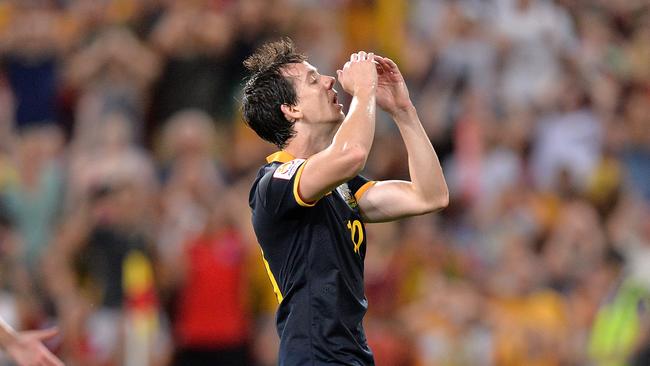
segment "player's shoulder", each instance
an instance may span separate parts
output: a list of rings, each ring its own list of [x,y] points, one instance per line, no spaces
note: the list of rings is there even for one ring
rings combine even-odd
[[[254,182],[251,188],[251,193],[258,191],[266,191],[272,183],[277,186],[291,183],[305,159],[293,159],[286,162],[272,161],[260,167]]]
[[[269,183],[273,180],[286,181],[290,181],[297,173],[301,165],[304,163],[305,159],[293,159],[286,162],[279,162],[277,161],[271,162],[261,167],[258,172],[256,179],[256,183]]]
[[[273,204],[273,202],[279,202],[293,196],[294,185],[301,173],[300,167],[304,166],[306,159],[296,158],[285,151],[279,151],[272,154],[267,157],[267,163],[261,167],[251,189],[250,203],[252,208],[256,200],[257,201],[261,199],[262,204]]]
[[[276,179],[287,180],[291,180],[295,175],[302,164],[304,163],[305,159],[296,158],[286,162],[279,164],[281,163],[274,162],[275,167],[271,169],[273,174],[272,173],[272,178]]]

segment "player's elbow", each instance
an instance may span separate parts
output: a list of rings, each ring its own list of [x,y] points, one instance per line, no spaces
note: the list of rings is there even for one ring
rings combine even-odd
[[[339,152],[340,156],[341,168],[340,170],[346,179],[350,179],[354,177],[360,173],[364,168],[367,160],[369,151],[363,147],[359,146],[349,146],[344,148]]]
[[[443,190],[425,200],[422,208],[423,212],[421,213],[428,213],[438,211],[448,207],[449,203],[449,193],[446,185]]]
[[[440,210],[445,208],[448,207],[450,199],[449,198],[449,193],[447,189],[445,189],[444,193],[441,194],[436,201],[434,205],[434,210]]]

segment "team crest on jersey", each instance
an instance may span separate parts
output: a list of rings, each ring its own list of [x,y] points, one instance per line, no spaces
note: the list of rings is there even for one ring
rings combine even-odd
[[[352,209],[356,209],[358,205],[354,196],[352,195],[347,183],[343,183],[343,184],[337,187],[336,189],[337,191],[346,202],[348,206]]]
[[[276,169],[272,177],[281,179],[290,180],[292,176],[296,173],[301,164],[306,159],[295,159],[283,164]]]

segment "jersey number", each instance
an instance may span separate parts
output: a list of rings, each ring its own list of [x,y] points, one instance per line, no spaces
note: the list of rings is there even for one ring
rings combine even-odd
[[[347,228],[351,231],[351,239],[354,245],[354,252],[359,254],[360,247],[362,243],[364,238],[364,234],[362,225],[360,221],[356,220],[352,221],[348,220],[347,224]]]

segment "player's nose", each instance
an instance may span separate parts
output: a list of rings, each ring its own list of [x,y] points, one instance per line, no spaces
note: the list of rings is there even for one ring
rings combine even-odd
[[[328,90],[332,88],[333,88],[334,85],[336,81],[336,78],[331,76],[327,76],[323,79],[325,79],[325,85]]]

